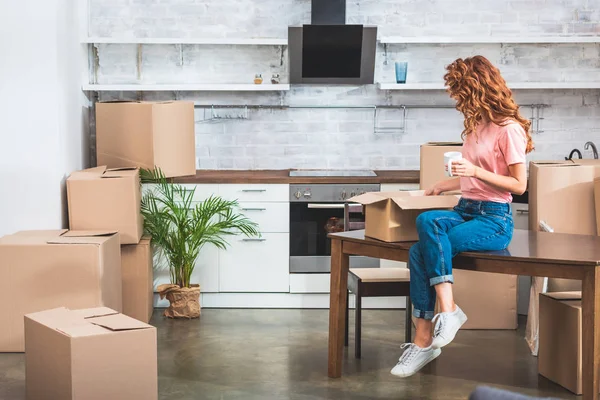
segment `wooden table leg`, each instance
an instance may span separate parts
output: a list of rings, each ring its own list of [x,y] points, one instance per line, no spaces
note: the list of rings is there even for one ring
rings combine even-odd
[[[338,239],[332,239],[331,246],[330,310],[329,315],[329,327],[328,376],[332,378],[337,378],[341,377],[344,342],[344,332],[346,315],[345,311],[347,298],[346,294],[348,289],[347,284],[348,280],[349,260],[349,256],[342,253],[342,240]]]
[[[600,388],[600,329],[598,329],[600,322],[600,268],[595,267],[587,270],[583,282],[582,291],[582,382],[583,400],[598,400]]]

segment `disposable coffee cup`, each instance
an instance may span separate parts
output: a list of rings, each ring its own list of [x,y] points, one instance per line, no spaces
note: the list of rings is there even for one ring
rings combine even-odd
[[[444,163],[447,169],[446,168],[445,174],[450,177],[454,176],[452,173],[452,163],[458,160],[462,160],[462,153],[460,152],[448,152],[444,153]]]

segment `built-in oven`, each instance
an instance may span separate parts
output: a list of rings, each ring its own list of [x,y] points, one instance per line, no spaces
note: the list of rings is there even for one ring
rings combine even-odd
[[[329,233],[360,229],[364,229],[364,218],[363,207],[358,204],[347,203],[347,199],[361,193],[380,191],[380,184],[291,184],[290,189],[290,273],[325,273],[330,272],[331,240],[327,237]],[[379,259],[364,257],[350,257],[350,267],[375,268],[379,267]]]

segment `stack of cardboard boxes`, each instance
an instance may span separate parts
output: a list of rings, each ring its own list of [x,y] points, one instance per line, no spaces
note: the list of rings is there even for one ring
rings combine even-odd
[[[69,399],[74,398],[157,399],[156,329],[146,324],[151,318],[153,293],[152,252],[149,238],[143,238],[143,221],[140,211],[141,189],[139,168],[160,167],[167,177],[195,175],[194,107],[192,102],[134,103],[97,103],[96,127],[98,167],[76,172],[67,179],[67,192],[70,230],[30,231],[20,232],[0,238],[0,291],[9,298],[10,306],[0,310],[0,352],[26,352],[27,399]]]
[[[530,163],[529,208],[529,218],[530,230],[540,230],[539,225],[542,221],[556,233],[595,235],[599,233],[600,199],[600,160],[573,160],[571,161],[538,161]],[[543,290],[539,287],[530,302],[528,317],[527,339],[532,348],[539,343],[538,356],[539,373],[549,379],[577,394],[581,394],[581,282],[563,279],[547,279],[547,293],[537,294]],[[536,285],[543,284],[539,278]],[[539,300],[539,310],[536,308]]]

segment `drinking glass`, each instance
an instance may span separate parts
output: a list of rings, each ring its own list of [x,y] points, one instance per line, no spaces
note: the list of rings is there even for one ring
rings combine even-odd
[[[406,83],[407,69],[408,63],[406,62],[395,62],[396,83],[401,84],[402,84]]]

